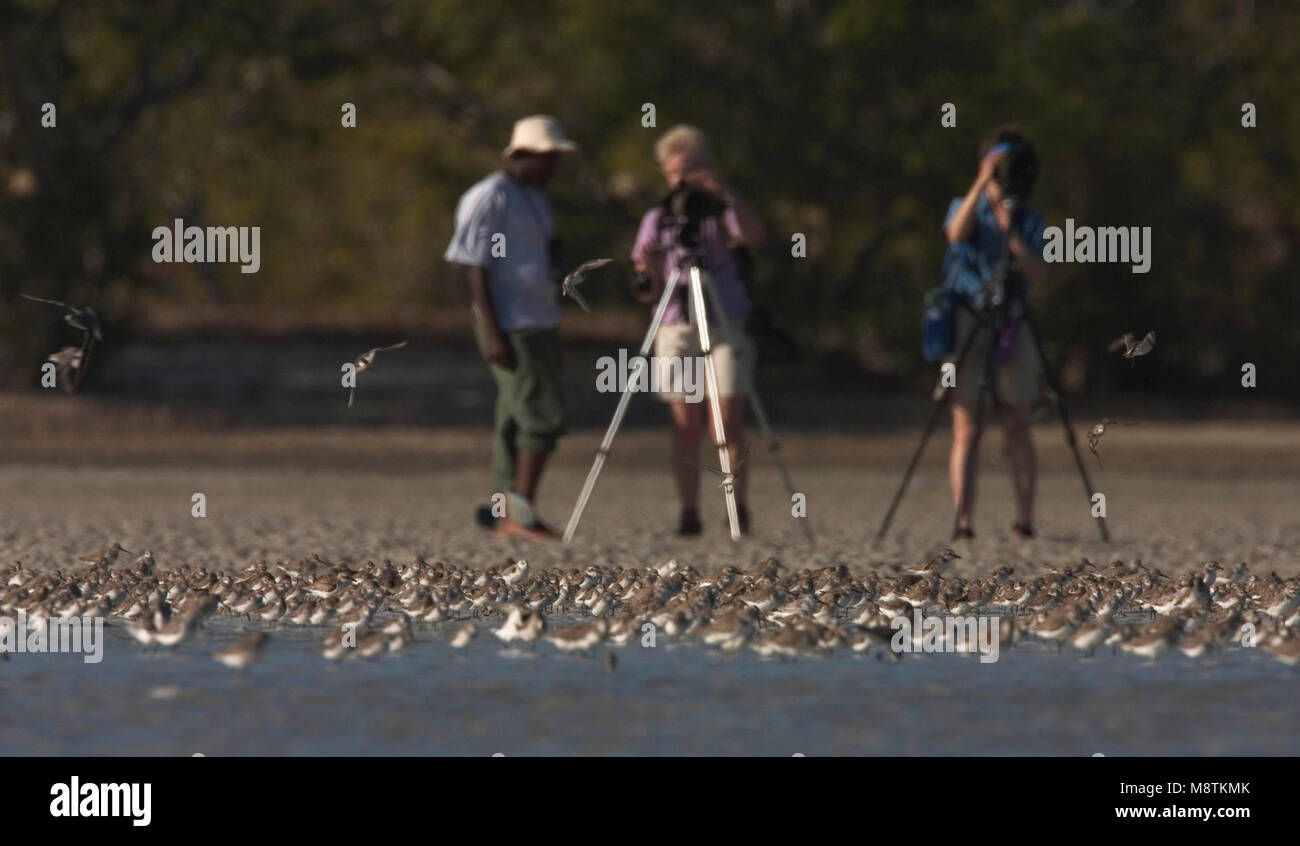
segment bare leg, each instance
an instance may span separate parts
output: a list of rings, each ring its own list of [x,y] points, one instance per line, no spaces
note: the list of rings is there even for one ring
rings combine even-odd
[[[698,509],[700,477],[699,460],[699,448],[702,435],[704,404],[673,401],[669,405],[672,422],[672,441],[671,460],[682,508],[693,511]]]
[[[1028,405],[1005,407],[1002,414],[1007,450],[1010,461],[1012,477],[1017,499],[1018,525],[1033,528],[1037,465],[1036,454],[1030,432],[1031,409]]]
[[[534,497],[536,489],[550,454],[549,452],[541,452],[520,448],[517,452],[516,467],[514,483],[514,492],[531,501]]]
[[[967,405],[953,401],[953,443],[950,455],[949,470],[951,488],[955,508],[960,507],[964,488],[967,460],[971,450],[979,447],[974,442],[974,410]],[[956,528],[960,530],[966,530],[971,528],[975,495],[977,468],[976,462],[971,462],[971,470],[972,474],[969,499],[957,517]]]

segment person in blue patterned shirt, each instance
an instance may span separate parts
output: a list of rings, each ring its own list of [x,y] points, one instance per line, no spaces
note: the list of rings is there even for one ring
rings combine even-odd
[[[1030,430],[1032,405],[1038,394],[1039,361],[1029,325],[1023,321],[1023,298],[1043,283],[1047,268],[1043,256],[1044,216],[1025,204],[1010,208],[995,174],[1010,145],[1033,153],[1032,145],[1014,125],[995,128],[981,143],[977,176],[964,196],[952,199],[943,227],[950,248],[946,260],[948,283],[969,308],[958,306],[954,349],[960,351],[977,324],[974,312],[984,305],[984,284],[995,273],[1002,256],[1004,238],[1008,231],[1011,266],[1006,290],[1010,303],[1006,328],[996,340],[986,331],[974,340],[958,374],[952,402],[954,435],[949,468],[954,504],[962,510],[957,516],[955,538],[973,537],[974,478],[968,502],[961,502],[969,453],[974,446],[975,407],[989,343],[999,344],[993,394],[1002,419],[1016,496],[1017,518],[1012,530],[1021,537],[1033,537],[1037,460]]]

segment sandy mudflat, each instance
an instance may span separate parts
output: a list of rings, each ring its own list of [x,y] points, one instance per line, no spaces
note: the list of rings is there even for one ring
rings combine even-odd
[[[603,648],[591,656],[564,655],[549,645],[507,649],[485,630],[462,651],[446,643],[460,620],[416,627],[412,644],[389,656],[329,663],[318,652],[332,626],[273,626],[222,615],[172,651],[139,646],[119,619],[104,626],[104,662],[86,665],[78,654],[21,654],[0,665],[0,754],[321,755],[326,754],[977,754],[1297,754],[1293,707],[1300,674],[1257,649],[1232,648],[1196,662],[1175,653],[1156,663],[1102,649],[1092,658],[1029,641],[1004,650],[995,664],[951,654],[910,655],[897,664],[841,648],[827,657],[770,661],[748,650],[732,655],[664,636],[655,648],[622,647],[612,673]],[[720,491],[705,489],[706,536],[687,542],[672,537],[675,501],[662,458],[665,432],[633,430],[619,440],[575,544],[531,546],[493,539],[472,523],[472,508],[487,497],[485,444],[481,432],[400,429],[187,431],[141,427],[80,437],[66,427],[11,433],[0,480],[0,561],[70,569],[78,555],[117,542],[134,551],[151,549],[163,567],[185,562],[217,569],[315,554],[337,563],[424,558],[485,567],[524,555],[534,567],[653,566],[672,558],[704,570],[776,556],[791,568],[846,563],[855,571],[919,560],[945,544],[951,516],[944,470],[944,434],[934,443],[885,543],[873,539],[915,434],[788,438],[788,450],[819,541],[810,547],[799,532],[773,464],[756,448],[752,498],[756,535],[736,545],[726,537]],[[1300,438],[1294,426],[1151,426],[1107,445],[1105,472],[1093,471],[1107,497],[1114,544],[1101,545],[1058,428],[1042,429],[1041,538],[1027,543],[1009,539],[1009,487],[992,437],[975,541],[951,575],[968,576],[1011,563],[1023,579],[1054,563],[1138,559],[1172,573],[1219,560],[1288,576],[1300,572],[1300,492],[1296,483]],[[588,467],[599,435],[587,432],[567,439],[544,489],[542,513],[562,526]],[[265,658],[245,672],[233,672],[210,658],[254,630],[272,632]],[[206,494],[207,517],[190,516],[194,492]]]
[[[68,567],[77,555],[117,542],[134,551],[150,548],[163,566],[185,562],[211,567],[241,566],[254,558],[291,559],[316,553],[335,563],[423,557],[482,566],[522,554],[537,566],[598,564],[649,565],[673,557],[702,569],[775,556],[791,567],[845,563],[854,568],[915,561],[944,544],[952,520],[944,469],[946,433],[938,433],[884,543],[873,537],[915,438],[912,433],[855,436],[799,434],[784,440],[818,540],[811,548],[802,538],[772,461],[756,446],[751,497],[755,536],[736,545],[727,538],[721,492],[704,483],[705,537],[685,542],[672,536],[676,505],[662,456],[665,433],[632,429],[618,440],[574,544],[533,546],[493,539],[472,523],[473,507],[488,498],[486,443],[476,431],[378,430],[122,431],[77,438],[56,430],[14,436],[7,451],[15,460],[0,467],[0,559],[41,567]],[[1058,427],[1039,427],[1042,458],[1040,539],[1021,543],[1008,536],[1012,515],[998,432],[987,443],[976,540],[954,573],[967,576],[1011,563],[1024,575],[1061,561],[1136,559],[1172,572],[1211,561],[1246,561],[1254,571],[1300,572],[1300,426],[1211,424],[1134,427],[1105,445],[1103,471],[1087,456],[1096,487],[1105,493],[1114,543],[1102,545]],[[599,436],[583,432],[566,439],[543,489],[542,512],[558,528],[566,521]],[[206,494],[207,518],[191,517],[191,495]]]

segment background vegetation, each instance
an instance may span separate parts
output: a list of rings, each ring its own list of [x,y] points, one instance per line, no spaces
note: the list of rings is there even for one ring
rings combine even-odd
[[[1045,166],[1035,199],[1052,223],[1152,226],[1152,272],[1134,276],[1126,265],[1056,265],[1038,303],[1043,324],[1079,388],[1109,390],[1135,378],[1127,364],[1105,357],[1104,344],[1123,331],[1159,330],[1162,353],[1145,372],[1166,387],[1226,392],[1237,387],[1241,361],[1259,366],[1261,393],[1300,392],[1297,267],[1300,7],[1247,2],[866,2],[803,0],[707,4],[666,0],[391,0],[278,0],[271,2],[0,0],[0,336],[10,369],[32,374],[51,341],[18,290],[93,304],[128,338],[156,308],[298,314],[329,307],[366,320],[426,308],[464,312],[461,286],[441,260],[458,195],[496,164],[514,118],[539,111],[556,114],[584,150],[565,165],[552,193],[570,257],[626,256],[638,216],[663,190],[650,153],[655,136],[675,122],[694,122],[712,133],[725,176],[760,208],[772,235],[759,253],[755,296],[807,350],[921,384],[929,370],[918,353],[921,293],[936,284],[943,245],[938,226],[948,201],[970,184],[978,139],[994,124],[1014,119],[1034,138]],[[150,230],[178,216],[195,225],[261,225],[262,269],[246,276],[234,265],[157,265],[150,260]],[[624,284],[588,285],[597,308],[636,310]],[[808,236],[807,259],[789,257],[793,232]],[[57,129],[39,126],[44,102],[58,106]],[[357,105],[358,128],[339,125],[343,102]],[[1245,101],[1258,107],[1257,129],[1240,125]],[[940,107],[957,106],[957,128],[940,127]],[[656,104],[657,129],[640,125],[646,102]]]

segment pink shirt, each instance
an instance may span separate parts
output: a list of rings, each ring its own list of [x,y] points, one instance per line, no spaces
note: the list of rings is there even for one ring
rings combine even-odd
[[[706,218],[700,224],[701,248],[704,266],[726,313],[728,322],[740,329],[748,315],[750,304],[734,258],[727,244],[727,233],[736,239],[740,232],[734,209],[728,207],[722,216]],[[657,205],[643,216],[631,255],[634,261],[645,261],[650,264],[649,252],[656,244],[664,250],[662,267],[653,268],[666,283],[674,266],[681,270],[676,285],[683,287],[689,286],[689,253],[677,243],[677,226],[660,229],[659,222],[664,210]],[[685,322],[686,318],[680,297],[672,297],[662,320],[666,324]]]

